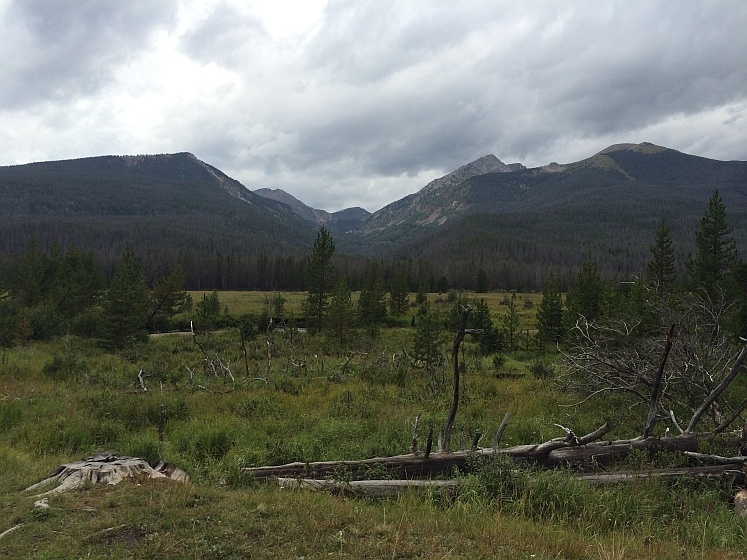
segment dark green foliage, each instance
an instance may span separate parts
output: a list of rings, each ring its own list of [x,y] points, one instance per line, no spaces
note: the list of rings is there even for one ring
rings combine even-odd
[[[418,316],[413,342],[413,351],[415,359],[423,363],[427,374],[432,375],[436,366],[440,364],[442,359],[442,345],[444,340],[443,325],[443,320],[432,310],[427,302],[422,309],[423,312]]]
[[[154,282],[153,289],[150,294],[151,305],[147,324],[151,330],[168,330],[170,326],[170,321],[173,316],[191,302],[191,298],[184,289],[186,272],[182,264],[177,264],[169,275],[162,275]]]
[[[497,329],[493,323],[489,308],[484,298],[481,298],[474,301],[474,309],[470,317],[470,328],[481,329],[482,333],[478,337],[481,353],[486,356],[502,350],[504,340],[503,333]]]
[[[515,301],[516,301],[516,295],[514,292],[509,301],[507,314],[503,316],[501,321],[503,332],[509,351],[513,351],[516,347],[518,343],[518,338],[520,321]]]
[[[440,294],[448,292],[449,288],[449,284],[448,281],[445,276],[441,276],[438,280],[436,286],[436,291]]]
[[[403,266],[399,266],[391,283],[389,304],[391,316],[397,316],[406,314],[409,310],[409,297],[410,289],[407,280],[405,271]]]
[[[738,262],[737,255],[736,242],[731,235],[733,230],[727,226],[725,207],[717,189],[710,199],[707,211],[701,220],[699,229],[695,232],[696,253],[694,257],[689,256],[687,264],[690,288],[694,290],[698,290],[715,301],[733,295],[734,289],[732,275]]]
[[[367,274],[361,289],[358,304],[358,311],[360,319],[364,326],[375,330],[382,318],[386,316],[386,294],[384,286],[384,280],[380,270],[378,261],[372,260],[369,264]]]
[[[131,346],[134,342],[143,341],[147,338],[146,322],[149,314],[151,303],[147,287],[139,259],[128,245],[122,255],[121,262],[117,268],[111,283],[103,299],[102,305],[105,325],[105,342],[108,347],[115,348],[125,348]]]
[[[352,304],[351,293],[346,280],[341,276],[338,280],[335,290],[332,295],[331,303],[328,310],[327,317],[329,328],[329,334],[335,338],[340,344],[344,344],[348,339],[354,329],[355,323],[355,311]]]
[[[422,314],[424,308],[427,303],[427,296],[426,289],[424,283],[420,283],[418,287],[418,291],[416,295],[415,303],[418,308],[420,314]]]
[[[566,298],[567,322],[574,324],[579,315],[584,317],[588,321],[594,321],[602,316],[605,290],[605,286],[597,270],[597,264],[589,255],[579,271],[575,282],[568,290]]]
[[[565,335],[564,315],[562,298],[557,280],[551,272],[545,283],[542,301],[537,311],[537,322],[538,336],[543,344],[555,344],[559,343],[564,339]]]
[[[322,330],[328,304],[328,300],[334,285],[334,276],[335,270],[331,260],[335,250],[335,244],[323,225],[317,235],[312,252],[307,261],[306,278],[308,286],[308,296],[304,304],[304,310],[313,328],[317,332]]]
[[[483,268],[479,268],[477,275],[476,286],[475,291],[478,293],[486,293],[489,288],[487,276],[486,272]]]
[[[676,275],[675,258],[670,231],[663,218],[656,232],[655,243],[649,248],[652,255],[652,259],[648,264],[646,270],[646,280],[650,283],[654,285],[659,293],[664,294],[668,293],[674,288]]]
[[[196,305],[196,327],[198,331],[205,333],[215,329],[219,319],[221,309],[219,297],[217,291],[213,291],[210,295],[204,293],[202,298]]]

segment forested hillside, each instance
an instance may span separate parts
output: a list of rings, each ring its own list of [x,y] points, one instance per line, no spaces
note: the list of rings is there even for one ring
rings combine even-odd
[[[456,284],[466,283],[470,268],[483,267],[492,279],[491,288],[535,289],[548,272],[555,271],[565,286],[590,250],[603,275],[616,278],[637,274],[646,261],[650,242],[662,218],[670,225],[678,269],[682,274],[686,256],[694,248],[692,233],[711,194],[717,188],[723,199],[738,247],[747,248],[747,163],[714,161],[646,144],[627,148],[606,150],[584,161],[548,170],[540,168],[510,173],[492,173],[469,178],[452,197],[464,208],[462,217],[452,218],[440,227],[424,228],[410,221],[398,225],[387,242],[379,245],[400,256],[432,260],[443,263],[443,272]]]
[[[253,194],[236,181],[187,153],[152,156],[110,156],[33,164],[0,168],[0,254],[21,253],[33,237],[43,249],[57,244],[63,249],[70,247],[93,251],[109,275],[127,243],[141,256],[147,278],[154,279],[180,258],[188,272],[187,285],[196,288],[245,288],[278,282],[302,283],[301,258],[313,239],[314,228],[291,212],[286,205]]]

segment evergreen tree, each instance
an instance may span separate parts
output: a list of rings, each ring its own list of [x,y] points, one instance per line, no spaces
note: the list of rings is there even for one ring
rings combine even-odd
[[[400,265],[397,269],[391,285],[389,303],[391,316],[399,316],[408,312],[409,308],[409,297],[410,289],[407,280],[404,268]]]
[[[426,302],[418,319],[416,330],[414,334],[413,347],[413,351],[415,359],[423,363],[428,375],[432,375],[436,367],[440,362],[442,358],[441,351],[441,347],[443,343],[443,321],[436,313],[432,311],[428,302]]]
[[[363,324],[370,328],[375,329],[380,321],[386,314],[386,295],[383,277],[380,270],[378,261],[372,259],[369,264],[367,274],[362,286],[358,302],[358,307],[359,315]]]
[[[347,281],[342,275],[338,280],[334,291],[332,295],[331,303],[328,309],[327,318],[329,326],[329,333],[337,339],[340,344],[344,344],[349,334],[354,328],[355,314],[351,298],[351,293]]]
[[[310,320],[313,329],[318,333],[322,329],[328,305],[328,300],[333,288],[334,270],[331,260],[335,250],[334,242],[324,226],[322,226],[317,235],[313,248],[312,253],[308,258],[306,273],[306,278],[308,286],[308,295],[303,305],[304,311]]]
[[[653,259],[648,263],[646,271],[646,279],[649,283],[654,285],[659,293],[665,294],[671,292],[674,286],[676,273],[674,252],[669,229],[664,220],[662,219],[656,233],[655,242],[650,248]]]
[[[482,333],[479,336],[479,342],[481,351],[483,355],[489,355],[501,350],[503,343],[502,333],[494,326],[491,315],[490,310],[484,297],[474,301],[474,310],[470,317],[471,324],[471,328],[481,329]]]
[[[417,294],[416,295],[415,304],[417,305],[419,314],[423,314],[425,311],[425,307],[428,302],[427,295],[424,283],[421,282],[419,285]]]
[[[597,271],[597,264],[589,255],[582,265],[575,282],[568,290],[566,299],[567,321],[574,323],[580,314],[590,321],[598,320],[602,315],[605,291],[605,286]]]
[[[542,301],[537,311],[537,320],[538,336],[543,344],[556,344],[562,341],[565,335],[565,328],[563,318],[563,304],[558,282],[553,273],[550,273],[545,284]]]
[[[486,293],[488,290],[488,281],[486,272],[483,268],[479,268],[477,275],[476,286],[476,293]]]
[[[509,301],[507,314],[502,317],[502,326],[505,338],[508,344],[509,351],[513,351],[518,343],[518,337],[520,321],[515,301],[516,299],[516,294],[514,293]]]
[[[154,282],[153,290],[150,294],[151,305],[147,323],[150,329],[158,329],[165,330],[169,328],[170,320],[191,298],[184,289],[186,273],[182,264],[177,264],[169,275],[163,275]]]
[[[114,348],[121,348],[126,347],[137,341],[142,341],[147,338],[146,321],[149,313],[150,303],[148,289],[140,262],[128,244],[125,248],[119,265],[116,270],[108,290],[105,295],[102,303],[105,325],[105,341],[108,346]]]
[[[709,202],[709,206],[701,221],[700,226],[696,233],[696,257],[688,256],[687,268],[689,275],[689,281],[691,289],[700,291],[714,300],[732,296],[734,290],[733,273],[738,263],[736,244],[735,240],[731,237],[732,229],[728,228],[726,220],[726,212],[721,198],[716,189]]]
[[[220,313],[220,304],[218,292],[214,291],[209,295],[204,293],[202,298],[196,305],[197,330],[203,333],[214,330],[217,324]]]

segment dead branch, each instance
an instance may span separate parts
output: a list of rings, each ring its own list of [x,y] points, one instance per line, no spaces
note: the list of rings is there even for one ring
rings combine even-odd
[[[656,420],[661,384],[665,366],[668,357],[673,343],[674,331],[675,325],[672,324],[667,335],[667,339],[665,347],[653,385],[649,405],[649,410],[647,420],[643,432],[643,437],[650,437],[653,433],[653,431]]]
[[[415,418],[413,435],[411,447],[411,452],[414,454],[418,453],[418,427],[419,419],[423,413],[421,412]]]
[[[506,412],[504,417],[496,433],[495,437],[493,441],[493,449],[497,449],[510,417],[510,413]]]
[[[0,534],[0,539],[10,534],[19,529],[23,526],[23,523],[14,526],[1,533]]]
[[[139,372],[137,376],[137,380],[139,381],[140,386],[144,392],[147,392],[147,388],[145,386],[143,376],[144,371],[142,367],[141,367]]]
[[[747,356],[747,343],[738,356],[729,373],[710,394],[705,400],[694,414],[690,421],[685,433],[692,433],[696,424],[700,419],[703,413],[710,407],[729,385],[739,372]]]

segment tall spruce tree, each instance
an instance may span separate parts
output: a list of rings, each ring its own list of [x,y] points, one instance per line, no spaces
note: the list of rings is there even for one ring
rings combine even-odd
[[[331,236],[323,225],[317,235],[312,252],[307,261],[306,277],[308,288],[308,295],[303,305],[304,312],[310,320],[313,329],[316,333],[322,330],[327,309],[329,304],[328,300],[334,285],[334,269],[331,260],[335,250],[335,246]]]
[[[724,297],[729,298],[733,295],[735,286],[733,274],[738,264],[736,242],[731,236],[732,230],[727,225],[725,208],[719,193],[715,190],[709,202],[708,208],[701,221],[700,226],[696,233],[696,253],[694,257],[688,256],[687,267],[689,275],[690,288],[701,292],[714,300]]]
[[[327,318],[329,326],[329,334],[335,338],[341,345],[345,343],[354,327],[355,319],[355,314],[351,298],[351,293],[347,281],[344,276],[340,276],[332,296],[331,303],[328,309]]]
[[[372,259],[369,263],[366,277],[361,288],[358,303],[358,309],[361,320],[364,325],[370,329],[375,330],[382,318],[386,316],[386,295],[383,277],[381,273],[378,261]]]
[[[408,284],[404,267],[400,265],[397,270],[391,284],[390,291],[389,305],[391,315],[398,316],[405,314],[409,309],[409,297],[410,289]]]
[[[647,264],[646,273],[646,280],[656,288],[657,292],[664,294],[671,292],[674,287],[676,272],[674,251],[672,246],[672,242],[669,229],[664,220],[662,219],[657,230],[654,244],[649,247],[652,254],[652,260]]]
[[[516,303],[516,294],[514,293],[509,301],[507,313],[501,318],[501,322],[505,339],[508,344],[509,351],[513,351],[516,347],[518,343],[518,339],[520,320]]]
[[[536,317],[537,321],[538,335],[543,344],[556,344],[562,341],[565,336],[565,331],[563,305],[562,298],[558,282],[553,273],[550,273],[545,283],[542,301],[538,309]]]
[[[602,317],[605,290],[605,286],[597,270],[597,263],[588,255],[577,275],[576,281],[569,289],[566,297],[567,321],[574,324],[580,314],[589,321],[594,321]]]
[[[102,305],[105,324],[105,341],[108,346],[114,348],[124,348],[137,341],[142,341],[147,338],[146,321],[149,313],[150,303],[148,289],[139,259],[128,244],[125,248],[110,285],[104,297]]]
[[[472,328],[479,329],[482,331],[479,336],[479,343],[481,351],[483,355],[489,355],[501,350],[503,343],[503,337],[501,332],[494,326],[491,315],[490,310],[485,298],[480,298],[475,300],[474,305],[474,311],[470,318],[472,324]]]

